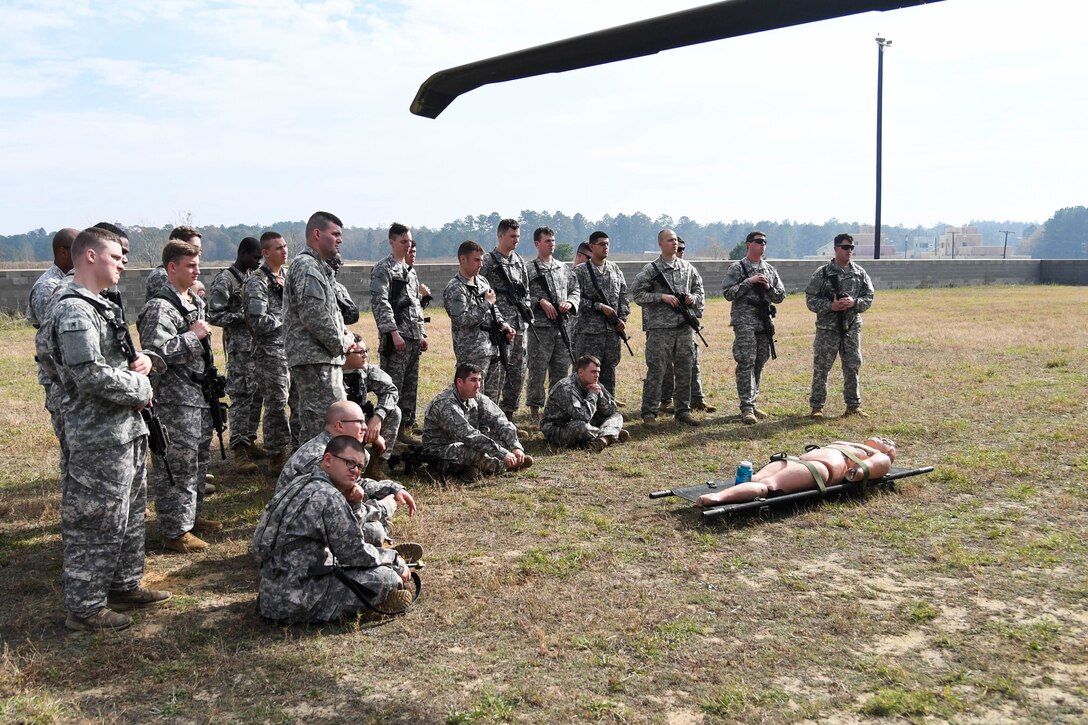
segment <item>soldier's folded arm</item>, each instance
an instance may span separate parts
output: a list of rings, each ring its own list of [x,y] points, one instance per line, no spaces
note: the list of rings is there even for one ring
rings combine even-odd
[[[89,320],[68,317],[57,330],[63,364],[72,372],[71,377],[81,394],[95,397],[128,407],[137,407],[147,403],[151,396],[151,384],[148,378],[130,370],[109,365],[101,354],[98,333]]]
[[[390,300],[391,277],[387,270],[375,268],[372,272],[370,285],[372,310],[379,334],[384,335],[398,330],[393,309]]]
[[[299,318],[303,328],[332,355],[336,357],[346,353],[349,343],[338,323],[337,316],[330,315],[328,306],[324,281],[317,270],[307,270],[304,289],[299,312]]]

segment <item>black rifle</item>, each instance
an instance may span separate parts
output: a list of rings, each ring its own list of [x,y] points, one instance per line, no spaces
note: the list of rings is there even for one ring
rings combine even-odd
[[[838,274],[830,274],[826,266],[823,273],[832,288],[832,301],[836,301],[843,297],[840,280]],[[844,316],[846,311],[837,311],[836,315],[840,336],[844,336],[846,331]]]
[[[399,329],[405,313],[411,306],[411,301],[408,292],[408,285],[407,280],[392,278],[389,293],[389,300],[395,323]],[[392,338],[392,333],[384,333],[379,348],[379,355],[390,356],[397,351]]]
[[[503,330],[498,321],[497,310],[494,304],[485,302],[488,306],[492,322],[488,330],[489,338],[493,346],[497,347],[499,354],[500,362],[504,370],[508,370],[509,365],[506,335]]]
[[[671,295],[677,299],[679,304],[678,308],[682,315],[686,324],[692,328],[705,347],[709,347],[707,342],[701,333],[703,328],[686,301],[686,295],[681,295],[677,293],[661,268],[657,266],[656,262],[652,262],[656,275],[664,283],[667,293]]]
[[[557,298],[552,289],[547,270],[542,270],[538,262],[534,259],[534,265],[538,273],[538,277],[542,282],[543,290],[545,295],[556,311],[556,321],[561,339],[567,350],[573,365],[577,364],[572,345],[566,325],[566,319],[569,313],[561,312]]]
[[[375,408],[374,403],[366,399],[366,391],[363,390],[362,383],[363,379],[362,370],[356,371],[345,371],[344,380],[347,401],[348,400],[355,403],[360,406],[363,412],[365,421],[370,419],[375,414]]]
[[[597,277],[591,260],[585,263],[589,265],[588,270],[592,284],[598,296],[597,303],[611,307],[614,306],[609,304]],[[610,316],[602,312],[608,321],[612,323],[613,328],[617,335],[625,345],[632,356],[634,355],[633,351],[629,343],[630,337],[622,330],[618,327],[621,321],[615,313]]]
[[[214,363],[209,334],[201,339],[202,353],[205,367],[203,375],[199,380],[204,398],[210,409],[213,427],[217,433],[222,460],[226,459],[223,437],[223,431],[227,428],[225,414],[227,407],[220,399],[225,396],[226,379],[218,373]]]
[[[522,320],[526,322],[528,327],[538,342],[540,341],[533,322],[533,313],[529,305],[524,298],[528,296],[528,289],[520,282],[514,282],[510,277],[496,252],[492,250],[491,255],[502,278],[505,286],[504,292]]]

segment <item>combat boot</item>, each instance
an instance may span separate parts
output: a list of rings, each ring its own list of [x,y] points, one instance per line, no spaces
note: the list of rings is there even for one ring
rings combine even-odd
[[[211,483],[205,483],[205,488],[204,492],[206,496],[216,493],[216,486]]]
[[[665,402],[660,405],[659,412],[663,414],[673,414],[674,410],[672,402]]]
[[[717,411],[716,407],[708,404],[704,401],[692,402],[691,409],[696,412],[713,413]]]
[[[192,531],[202,534],[220,532],[223,528],[223,523],[218,520],[196,517]]]
[[[209,545],[207,543],[190,532],[186,532],[183,536],[176,539],[164,539],[164,548],[179,553],[186,554],[207,549]]]
[[[743,410],[740,419],[743,424],[748,425],[752,425],[757,423],[757,418],[755,412],[752,410]]]
[[[763,410],[756,407],[753,411],[758,419],[763,420],[769,418],[770,414]]]
[[[398,433],[397,440],[406,445],[421,445],[421,439],[413,435],[407,427],[402,426]]]
[[[379,456],[373,456],[362,474],[364,478],[369,478],[375,480],[385,480],[390,478],[391,474],[387,461]]]
[[[131,625],[131,618],[124,614],[113,611],[106,606],[91,615],[84,618],[69,613],[65,621],[65,627],[72,631],[116,631],[125,629]]]
[[[287,449],[283,449],[270,455],[267,461],[267,471],[273,475],[278,476],[291,455]]]
[[[258,466],[253,460],[248,447],[244,445],[240,445],[232,448],[235,473],[248,474],[254,473],[258,470]]]
[[[141,587],[127,591],[109,591],[107,599],[108,607],[115,612],[122,612],[134,609],[161,605],[172,597],[171,593],[167,591],[152,590]]]
[[[845,412],[843,417],[848,417],[855,416],[863,418],[867,418],[870,417],[869,414],[862,410],[860,406],[848,406]]]
[[[530,435],[529,431],[519,427],[515,429],[519,440],[523,440],[527,439]]]
[[[681,413],[676,417],[676,421],[680,424],[696,427],[700,426],[701,424],[698,420],[694,418],[690,411],[686,411]]]
[[[630,435],[629,431],[625,429],[621,429],[618,435],[618,443],[626,443],[630,439]]]
[[[608,446],[609,442],[603,437],[595,437],[587,443],[587,447],[592,451],[598,453],[604,450]]]
[[[813,407],[808,417],[815,420],[823,420],[825,417],[825,415],[822,407]]]
[[[404,542],[393,547],[405,562],[409,564],[415,563],[421,560],[424,554],[423,548],[420,544],[412,542]]]
[[[540,408],[535,406],[531,406],[529,410],[529,416],[530,422],[535,425],[539,425],[541,419]]]
[[[657,419],[656,415],[649,414],[642,416],[642,422],[644,426],[653,427],[657,425]]]
[[[245,447],[250,458],[254,460],[263,460],[269,457],[268,451],[260,445],[256,443],[253,443],[246,446]]]

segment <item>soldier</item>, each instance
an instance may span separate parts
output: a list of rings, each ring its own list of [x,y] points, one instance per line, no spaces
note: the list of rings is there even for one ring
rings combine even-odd
[[[617,411],[614,398],[599,384],[600,362],[592,355],[584,355],[577,360],[576,372],[558,381],[550,390],[541,425],[545,438],[560,448],[584,445],[594,451],[599,452],[609,445],[629,440],[629,432],[623,428],[623,418]]]
[[[443,303],[450,318],[456,365],[471,364],[479,368],[485,380],[491,372],[501,364],[500,352],[497,346],[492,344],[490,333],[497,325],[507,343],[514,339],[517,331],[505,322],[503,315],[496,306],[496,294],[486,277],[479,274],[483,261],[483,249],[477,242],[470,240],[462,243],[458,250],[459,273],[445,286]]]
[[[418,445],[420,440],[411,435],[410,427],[415,424],[420,357],[427,349],[428,344],[424,327],[424,317],[421,305],[420,286],[416,272],[406,260],[414,244],[411,230],[402,224],[393,223],[388,234],[391,253],[373,267],[371,274],[371,305],[380,340],[379,349],[381,367],[390,377],[399,392],[399,406],[402,423],[398,439],[407,444]],[[391,439],[388,444],[391,450],[393,443]]]
[[[701,376],[700,347],[696,344],[692,376],[691,399],[691,410],[697,412],[714,413],[718,408],[705,402]],[[673,413],[672,401],[675,378],[672,360],[670,358],[662,382],[660,413]],[[678,236],[677,258],[685,259],[686,242]]]
[[[480,392],[484,372],[472,363],[458,363],[454,382],[432,400],[425,414],[423,437],[423,454],[445,460],[443,473],[458,474],[466,481],[474,481],[484,475],[495,475],[530,467],[533,462],[532,457],[525,454],[523,445],[518,440],[516,428],[508,420],[496,404]]]
[[[412,602],[412,592],[403,586],[411,579],[405,561],[395,550],[376,548],[363,539],[348,500],[361,496],[355,479],[365,463],[365,451],[357,439],[345,435],[331,439],[324,451],[319,468],[297,478],[271,500],[260,519],[253,540],[253,552],[260,563],[258,605],[261,615],[272,620],[303,623],[331,621],[367,609],[367,603],[387,613],[405,610]],[[368,595],[366,604],[336,577],[328,563],[339,567]]]
[[[261,260],[261,246],[257,239],[248,236],[239,243],[235,262],[216,276],[212,282],[207,303],[207,322],[223,328],[223,341],[227,371],[227,393],[231,402],[229,410],[230,446],[234,454],[236,470],[244,474],[257,471],[256,459],[268,458],[266,451],[255,443],[261,415],[262,404],[256,368],[253,361],[253,338],[246,324],[246,313],[243,303],[243,290],[250,273],[257,268]]]
[[[332,280],[337,302],[344,320],[345,325],[355,324],[360,318],[359,310],[346,287],[338,279],[338,275],[344,263],[341,255],[338,251],[329,263],[333,276]]]
[[[254,339],[253,367],[263,402],[264,413],[263,424],[264,446],[269,457],[268,466],[271,473],[277,474],[287,459],[291,442],[291,431],[287,415],[287,403],[290,385],[284,335],[284,270],[288,256],[287,243],[279,233],[267,230],[261,237],[260,244],[262,260],[257,270],[246,279],[243,297],[247,325]]]
[[[580,300],[580,292],[576,280],[568,264],[553,258],[555,247],[555,232],[546,226],[534,230],[534,244],[537,250],[537,257],[527,268],[536,335],[528,341],[528,381],[526,398],[533,424],[540,423],[540,410],[545,404],[545,375],[548,375],[548,389],[569,373],[573,355],[568,316],[577,311]],[[560,331],[561,327],[566,333],[565,338]]]
[[[167,286],[167,273],[164,265],[159,265],[149,272],[146,284],[145,302],[155,296],[159,291]],[[201,233],[192,227],[185,225],[181,225],[172,229],[168,238],[168,243],[175,240],[187,242],[196,247],[198,251],[201,249],[202,239]]]
[[[354,350],[354,342],[344,323],[342,312],[338,305],[332,270],[329,264],[335,257],[342,238],[342,221],[328,212],[315,212],[306,225],[306,247],[288,268],[285,285],[285,317],[286,351],[292,379],[292,416],[298,408],[299,430],[291,433],[304,441],[316,436],[323,428],[324,412],[332,402],[345,399],[342,368],[346,354]]]
[[[643,325],[647,333],[646,353],[647,373],[644,380],[641,412],[644,425],[656,425],[662,382],[669,359],[674,362],[674,414],[679,423],[694,426],[700,425],[691,412],[691,380],[694,363],[694,331],[681,312],[681,307],[688,307],[695,317],[702,317],[704,294],[701,277],[693,265],[677,257],[678,238],[672,229],[663,229],[657,234],[661,254],[657,260],[646,265],[636,277],[632,287],[632,297],[643,309]]]
[[[213,427],[211,410],[202,388],[205,375],[209,374],[206,358],[212,358],[210,342],[211,327],[206,320],[204,302],[190,291],[199,273],[199,250],[191,244],[175,240],[165,246],[162,259],[167,273],[167,285],[148,300],[140,314],[137,325],[142,344],[167,362],[167,370],[153,379],[157,409],[172,442],[165,462],[154,459],[151,476],[160,532],[166,549],[182,554],[206,549],[209,545],[195,534],[216,532],[222,529],[222,522],[201,517]]]
[[[588,242],[582,242],[578,245],[575,257],[574,266],[578,266],[584,263],[590,259],[592,255]]]
[[[369,363],[369,348],[359,335],[355,335],[355,350],[347,355],[344,370],[345,387],[348,399],[369,411],[369,418],[365,421],[363,443],[372,446],[374,453],[364,474],[371,478],[387,478],[390,474],[388,462],[401,425],[402,415],[398,406],[399,392],[389,375],[379,367]],[[376,395],[376,403],[368,403],[366,399],[369,393]]]
[[[746,257],[733,263],[728,269],[723,279],[723,295],[731,304],[731,324],[734,334],[733,356],[736,362],[735,375],[742,422],[747,425],[755,424],[757,420],[768,417],[767,413],[757,407],[762,371],[771,354],[773,340],[767,323],[774,314],[769,305],[781,303],[785,297],[785,288],[774,267],[763,259],[768,239],[763,232],[753,231],[746,236]]]
[[[610,244],[607,234],[602,231],[596,231],[591,234],[589,242],[590,260],[575,267],[576,279],[581,294],[575,334],[575,357],[590,354],[601,360],[600,384],[614,397],[616,393],[616,370],[620,361],[621,339],[627,340],[626,321],[630,311],[625,278],[618,266],[607,260]]]
[[[869,309],[873,303],[874,289],[870,278],[863,268],[850,260],[855,247],[851,234],[839,234],[834,239],[835,258],[814,272],[806,289],[806,303],[808,308],[817,315],[814,344],[814,366],[810,400],[811,409],[810,418],[823,420],[827,391],[827,378],[837,356],[841,353],[844,382],[845,416],[869,417],[861,408],[859,373],[862,362],[861,341],[862,313]]]
[[[144,564],[144,519],[146,507],[147,429],[139,412],[152,401],[152,388],[148,376],[152,366],[149,356],[124,349],[116,333],[123,329],[119,309],[99,294],[117,282],[124,267],[119,237],[94,227],[79,234],[72,245],[75,274],[71,285],[56,304],[50,319],[54,338],[53,356],[66,396],[63,412],[68,421],[69,468],[62,482],[61,526],[64,554],[65,626],[74,631],[115,630],[129,626],[132,620],[122,611],[159,604],[170,598],[170,592],[149,590],[140,586]]]
[[[508,419],[512,420],[519,404],[527,368],[526,352],[527,348],[526,331],[531,324],[533,316],[527,282],[528,278],[524,259],[515,251],[520,241],[520,225],[516,219],[502,219],[498,225],[496,247],[484,257],[481,275],[493,286],[497,296],[496,304],[504,319],[515,331],[515,335],[507,350],[508,366],[493,367],[485,379],[485,394],[499,404]]]

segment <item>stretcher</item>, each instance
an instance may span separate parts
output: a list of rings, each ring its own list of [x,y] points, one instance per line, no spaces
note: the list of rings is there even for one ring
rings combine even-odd
[[[821,498],[839,495],[852,491],[861,491],[874,488],[894,490],[895,481],[905,478],[928,473],[935,469],[931,466],[915,468],[906,468],[894,467],[884,476],[863,482],[845,482],[828,486],[822,491],[818,488],[792,493],[774,495],[745,502],[721,505],[704,509],[701,514],[705,518],[710,518],[747,511],[769,512],[771,507],[800,502],[812,498]],[[652,492],[648,495],[652,499],[676,496],[693,503],[702,495],[734,486],[733,480],[712,480],[699,485]]]

